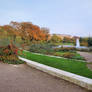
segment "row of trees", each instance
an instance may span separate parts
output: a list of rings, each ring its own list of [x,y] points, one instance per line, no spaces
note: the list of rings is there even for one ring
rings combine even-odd
[[[50,40],[51,42],[56,43],[71,43],[75,44],[75,38],[65,37],[62,38],[56,34],[53,34],[53,35]]]
[[[55,34],[51,37],[50,42],[57,43],[71,43],[76,44],[76,37],[71,37],[73,38],[69,37],[63,37],[63,39],[57,35]],[[80,45],[83,46],[87,46],[91,47],[92,45],[92,37],[80,37]]]
[[[35,41],[48,41],[49,35],[49,29],[47,28],[40,28],[39,26],[35,25],[30,22],[24,22],[18,23],[20,22],[13,22],[13,21],[8,25],[0,26],[0,39],[14,40],[13,41],[13,42],[17,42],[16,41],[21,39],[21,41],[25,43]]]
[[[18,42],[18,40],[20,44],[20,42],[25,43],[40,42],[44,42],[59,43],[71,43],[75,44],[76,39],[72,37],[73,38],[68,37],[64,37],[63,39],[57,35],[55,34],[51,36],[49,32],[49,29],[47,28],[40,28],[39,26],[35,25],[30,22],[15,22],[11,21],[9,25],[0,26],[0,40],[4,39],[2,40],[4,40],[3,43],[6,39],[6,42],[10,42],[11,39],[13,42]],[[92,46],[92,38],[88,38],[88,37],[85,38],[81,37],[80,40],[81,45],[84,46]]]
[[[80,40],[81,46],[90,46],[88,47],[92,46],[92,37],[80,37]]]

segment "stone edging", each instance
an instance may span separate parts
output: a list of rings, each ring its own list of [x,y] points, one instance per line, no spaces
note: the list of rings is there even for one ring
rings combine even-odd
[[[35,62],[21,57],[19,57],[20,59],[24,61],[30,66],[42,71],[52,75],[63,79],[78,85],[85,88],[89,90],[92,90],[92,79],[91,79],[84,77],[71,73],[61,70],[48,66]]]

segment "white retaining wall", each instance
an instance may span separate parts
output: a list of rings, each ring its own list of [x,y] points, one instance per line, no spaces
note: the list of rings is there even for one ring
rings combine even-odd
[[[92,90],[92,79],[91,79],[84,77],[71,73],[61,70],[51,67],[38,63],[24,58],[20,57],[19,58],[24,61],[30,66],[40,70],[47,73],[52,75],[55,76],[56,76],[63,79],[71,82],[85,88],[89,90]]]

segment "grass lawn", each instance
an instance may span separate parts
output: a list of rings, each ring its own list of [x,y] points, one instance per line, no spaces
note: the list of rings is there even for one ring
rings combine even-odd
[[[70,45],[74,46],[74,44],[72,43],[54,43],[57,45]]]
[[[40,55],[34,54],[30,52],[25,52],[24,50],[23,54],[24,52],[24,55],[20,55],[23,57],[36,62],[50,66],[55,68],[67,71],[73,73],[83,76],[87,77],[92,79],[92,71],[88,69],[86,65],[88,63],[84,62],[81,62],[81,61],[66,59],[62,58],[48,57],[50,56]]]
[[[60,45],[70,45],[74,46],[74,44],[72,43],[63,43]]]

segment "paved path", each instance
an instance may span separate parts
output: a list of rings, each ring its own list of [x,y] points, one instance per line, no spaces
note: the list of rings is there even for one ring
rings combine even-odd
[[[88,91],[85,89],[73,84],[62,79],[57,78],[52,76],[40,71],[33,68],[31,68],[25,64],[17,65],[11,65],[0,63],[0,92],[91,92],[89,91]]]
[[[79,52],[79,51],[77,52],[87,60],[85,61],[89,63],[88,65],[87,63],[87,67],[91,70],[92,70],[92,53],[84,52]]]
[[[84,52],[80,52],[78,51],[79,54],[85,58],[87,62],[92,62],[92,53]]]

